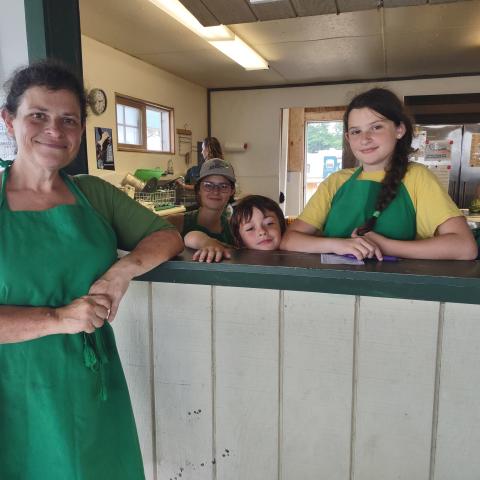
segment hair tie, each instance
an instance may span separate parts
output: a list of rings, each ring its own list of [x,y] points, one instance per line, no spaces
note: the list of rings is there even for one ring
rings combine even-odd
[[[379,215],[380,217],[381,212],[378,210],[377,210],[371,215],[374,217],[378,219]]]

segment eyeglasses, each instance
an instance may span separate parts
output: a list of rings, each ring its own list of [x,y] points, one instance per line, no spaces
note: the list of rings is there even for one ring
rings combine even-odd
[[[212,192],[216,190],[222,193],[227,193],[231,191],[231,185],[228,183],[215,183],[207,181],[203,181],[205,182],[201,182],[201,187],[207,192]]]

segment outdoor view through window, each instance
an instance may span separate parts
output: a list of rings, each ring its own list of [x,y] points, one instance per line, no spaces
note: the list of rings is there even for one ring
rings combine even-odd
[[[319,184],[330,174],[342,168],[342,153],[343,131],[343,125],[341,121],[310,121],[306,123],[306,154],[304,199],[305,205],[315,192]]]

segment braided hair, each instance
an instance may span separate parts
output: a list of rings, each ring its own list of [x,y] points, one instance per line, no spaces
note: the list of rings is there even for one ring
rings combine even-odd
[[[362,225],[357,228],[358,235],[364,235],[373,229],[379,216],[395,198],[397,194],[402,181],[407,171],[409,163],[408,157],[412,150],[411,146],[413,135],[413,127],[412,122],[406,113],[403,105],[399,98],[391,91],[383,88],[373,88],[353,98],[346,110],[343,120],[344,126],[344,132],[348,131],[348,120],[350,112],[354,109],[368,108],[376,112],[385,118],[392,121],[398,128],[402,123],[405,127],[405,133],[402,138],[397,141],[390,163],[386,168],[386,172],[375,206],[375,211],[372,216]]]

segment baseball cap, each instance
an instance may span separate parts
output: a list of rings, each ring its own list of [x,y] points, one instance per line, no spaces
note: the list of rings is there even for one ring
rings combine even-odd
[[[211,175],[220,175],[225,177],[233,182],[237,181],[236,180],[235,175],[233,168],[230,163],[218,158],[214,158],[204,162],[200,170],[200,174],[198,180],[199,181],[205,177]]]

